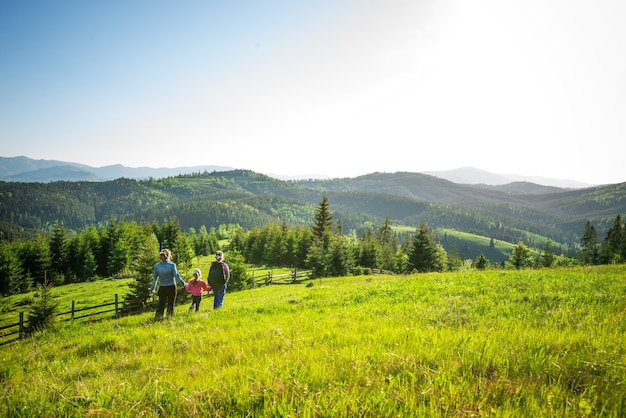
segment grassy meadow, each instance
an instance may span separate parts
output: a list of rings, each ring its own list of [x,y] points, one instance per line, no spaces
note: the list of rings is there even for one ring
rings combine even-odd
[[[216,417],[289,416],[293,417],[408,416],[459,417],[543,417],[626,416],[626,265],[544,270],[496,271],[421,274],[406,276],[364,276],[316,279],[298,284],[262,287],[226,295],[224,309],[212,312],[212,300],[205,297],[199,313],[187,314],[187,306],[178,305],[174,318],[154,323],[152,313],[100,321],[66,322],[21,341],[0,347],[0,417],[163,417],[211,416]]]

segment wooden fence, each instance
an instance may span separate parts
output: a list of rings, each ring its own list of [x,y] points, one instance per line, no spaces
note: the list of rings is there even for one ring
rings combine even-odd
[[[88,307],[76,309],[74,300],[72,302],[70,310],[56,314],[57,317],[69,315],[61,321],[73,321],[78,319],[87,318],[92,321],[96,319],[96,315],[101,315],[107,313],[114,312],[113,317],[119,317],[122,305],[118,300],[118,296],[116,293],[114,302]],[[293,269],[290,273],[274,275],[271,270],[258,275],[258,271],[252,271],[252,280],[256,286],[262,285],[283,284],[295,283],[299,280],[305,280],[311,277],[311,270],[303,270]],[[0,346],[21,339],[26,335],[27,327],[24,317],[24,312],[19,312],[19,322],[0,327]],[[188,296],[184,291],[183,302],[187,302]],[[101,308],[108,308],[104,310],[94,311]],[[5,340],[13,336],[16,338]]]
[[[59,317],[68,315],[70,316],[60,320],[64,321],[73,321],[78,319],[87,318],[91,321],[95,320],[97,315],[101,315],[107,313],[114,312],[114,317],[118,317],[121,309],[121,304],[118,299],[118,294],[115,294],[115,298],[114,302],[106,303],[99,305],[77,309],[75,307],[75,301],[72,301],[71,308],[70,310],[56,314],[55,316]],[[19,322],[0,327],[0,339],[14,336],[18,336],[9,340],[0,341],[0,346],[24,338],[27,329],[24,317],[24,312],[19,312]],[[93,311],[102,308],[108,308],[104,310]],[[6,333],[5,330],[11,330]]]
[[[300,270],[294,269],[289,273],[287,273],[278,275],[274,275],[271,270],[264,272],[259,275],[255,275],[259,272],[255,271],[252,271],[251,276],[252,280],[256,286],[262,285],[295,283],[300,279],[307,279],[311,277],[311,270]]]

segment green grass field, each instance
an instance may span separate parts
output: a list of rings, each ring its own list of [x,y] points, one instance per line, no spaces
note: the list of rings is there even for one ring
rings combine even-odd
[[[449,252],[453,246],[456,246],[457,253],[467,259],[474,260],[482,254],[486,257],[493,263],[499,264],[509,259],[514,247],[518,243],[512,243],[496,240],[493,247],[489,246],[491,238],[446,228],[437,228],[433,232],[438,242],[443,243],[444,248]],[[396,226],[392,229],[397,233],[414,233],[417,228],[410,226]],[[535,250],[531,249],[534,256],[539,253]]]
[[[351,416],[424,416],[571,417],[594,416],[618,417],[626,415],[626,265],[570,269],[441,273],[400,276],[365,276],[317,279],[295,285],[265,287],[227,294],[223,310],[213,312],[207,298],[200,313],[188,315],[186,306],[178,306],[175,317],[156,323],[149,314],[92,322],[66,322],[24,340],[0,347],[0,416],[14,417],[71,416],[81,417],[248,416],[346,417]]]

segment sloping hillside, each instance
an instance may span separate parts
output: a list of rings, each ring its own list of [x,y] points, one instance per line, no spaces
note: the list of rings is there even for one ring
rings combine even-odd
[[[378,225],[388,216],[395,224],[416,225],[423,220],[434,228],[450,228],[507,241],[527,240],[532,236],[544,237],[566,246],[577,245],[586,219],[599,224],[599,231],[617,215],[626,213],[626,183],[577,190],[525,185],[516,190],[458,184],[419,173],[375,173],[357,178],[307,181],[283,181],[246,170],[233,170],[224,172],[200,173],[160,179],[140,180],[122,179],[104,182],[68,182],[34,183],[0,182],[0,222],[8,228],[46,229],[59,219],[71,230],[106,221],[112,217],[142,221],[162,220],[172,216],[178,217],[183,228],[216,227],[222,224],[237,223],[247,228],[285,219],[294,224],[311,224],[316,206],[324,195],[328,196],[336,219],[341,219],[345,230],[361,231],[365,224]]]

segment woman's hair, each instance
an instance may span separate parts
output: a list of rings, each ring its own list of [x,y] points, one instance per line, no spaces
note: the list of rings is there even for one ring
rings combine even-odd
[[[167,261],[171,259],[171,251],[168,249],[163,249],[159,254],[159,259],[160,257],[161,261]]]

